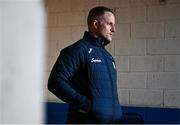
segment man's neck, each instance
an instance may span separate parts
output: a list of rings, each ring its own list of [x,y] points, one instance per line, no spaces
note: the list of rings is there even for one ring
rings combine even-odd
[[[98,38],[98,35],[96,33],[89,31],[88,31],[92,37],[97,38]]]

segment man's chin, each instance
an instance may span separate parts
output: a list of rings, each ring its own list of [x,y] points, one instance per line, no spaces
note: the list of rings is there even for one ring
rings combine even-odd
[[[106,39],[110,42],[112,42],[112,37],[110,35],[110,37]]]
[[[107,40],[109,43],[112,42],[112,39],[107,39]]]

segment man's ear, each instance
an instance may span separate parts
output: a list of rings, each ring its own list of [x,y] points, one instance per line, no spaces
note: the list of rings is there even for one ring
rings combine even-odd
[[[98,29],[98,20],[93,20],[93,27],[96,29]]]

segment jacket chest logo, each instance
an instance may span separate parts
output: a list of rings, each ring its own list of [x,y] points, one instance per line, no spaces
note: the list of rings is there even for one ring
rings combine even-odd
[[[112,62],[114,69],[116,69],[116,66],[114,62]]]
[[[93,63],[100,63],[103,62],[99,59],[92,58],[91,61]]]
[[[92,51],[92,48],[89,48],[88,54],[89,52],[89,55]]]

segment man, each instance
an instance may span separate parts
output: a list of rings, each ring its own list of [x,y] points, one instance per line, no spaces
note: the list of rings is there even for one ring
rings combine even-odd
[[[106,7],[99,6],[101,7],[96,7],[90,10],[87,20],[88,28],[88,32],[86,31],[82,39],[62,50],[60,55],[57,60],[51,72],[48,83],[48,89],[58,97],[70,105],[68,116],[68,123],[118,123],[121,118],[122,114],[121,106],[120,106],[118,98],[116,80],[116,69],[114,60],[104,47],[106,45],[112,41],[112,36],[115,31],[115,17],[112,10]]]

